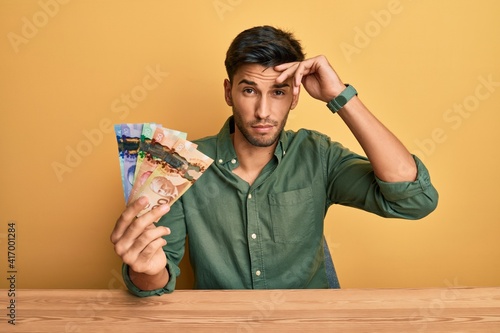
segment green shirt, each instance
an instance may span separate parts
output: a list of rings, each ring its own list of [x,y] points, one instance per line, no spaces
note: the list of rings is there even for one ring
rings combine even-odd
[[[195,277],[195,287],[201,289],[269,289],[292,288],[329,288],[324,263],[323,238],[324,219],[328,209],[334,203],[358,208],[386,217],[417,219],[424,217],[435,209],[438,199],[437,192],[431,183],[428,171],[419,159],[414,157],[419,171],[415,182],[386,183],[375,176],[371,165],[367,159],[350,151],[323,134],[310,130],[282,131],[274,156],[251,186],[232,172],[239,164],[230,136],[234,125],[231,117],[217,135],[195,141],[200,151],[214,159],[214,163],[208,169],[158,223],[171,228],[171,234],[165,237],[168,243],[164,248],[168,261],[167,267],[171,276],[169,283],[162,289],[151,291],[141,291],[131,283],[127,273],[127,265],[123,267],[124,279],[129,290],[139,296],[160,295],[174,290],[176,279],[180,272],[178,265],[183,256],[187,234],[189,238],[190,258]]]

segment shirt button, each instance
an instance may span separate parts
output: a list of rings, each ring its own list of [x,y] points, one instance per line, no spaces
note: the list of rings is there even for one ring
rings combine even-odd
[[[220,159],[217,161],[221,164],[224,162],[222,161],[224,160]]]
[[[262,275],[261,274],[261,271],[259,270],[258,270],[254,273],[258,276]]]
[[[257,237],[257,236],[254,232],[251,236],[252,239],[256,239]]]
[[[237,163],[236,162],[236,159],[232,159],[231,162],[233,164]]]
[[[252,197],[252,195],[250,193],[248,196],[248,199],[251,199]]]

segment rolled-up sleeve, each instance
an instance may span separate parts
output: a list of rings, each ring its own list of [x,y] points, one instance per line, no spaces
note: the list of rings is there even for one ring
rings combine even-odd
[[[386,182],[376,178],[381,193],[385,200],[389,202],[390,214],[396,217],[401,217],[409,219],[419,219],[426,216],[436,209],[438,201],[438,193],[431,182],[430,176],[428,170],[418,157],[413,156],[417,167],[417,177],[415,181],[411,182]]]
[[[131,280],[128,271],[129,267],[125,264],[122,265],[122,274],[124,282],[129,291],[134,295],[140,297],[145,297],[157,295],[158,296],[162,295],[166,293],[170,293],[174,291],[176,283],[176,278],[179,273],[179,268],[174,264],[170,262],[167,262],[167,269],[169,273],[170,277],[169,282],[163,288],[152,290],[142,290],[135,286]]]

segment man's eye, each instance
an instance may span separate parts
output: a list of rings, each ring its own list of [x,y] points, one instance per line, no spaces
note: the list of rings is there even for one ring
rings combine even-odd
[[[275,90],[275,95],[280,96],[285,95],[285,92],[281,90],[277,90],[276,92]]]
[[[246,88],[242,90],[244,91],[243,92],[247,94],[251,94],[255,92],[254,91],[252,88]]]

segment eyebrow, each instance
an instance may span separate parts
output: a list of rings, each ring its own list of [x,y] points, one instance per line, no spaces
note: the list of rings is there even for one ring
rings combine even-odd
[[[257,84],[256,82],[245,79],[242,79],[238,84],[238,85],[243,84],[247,84],[253,86],[257,86]],[[276,88],[282,88],[291,86],[287,83],[283,83],[279,84],[275,84],[271,87]]]

